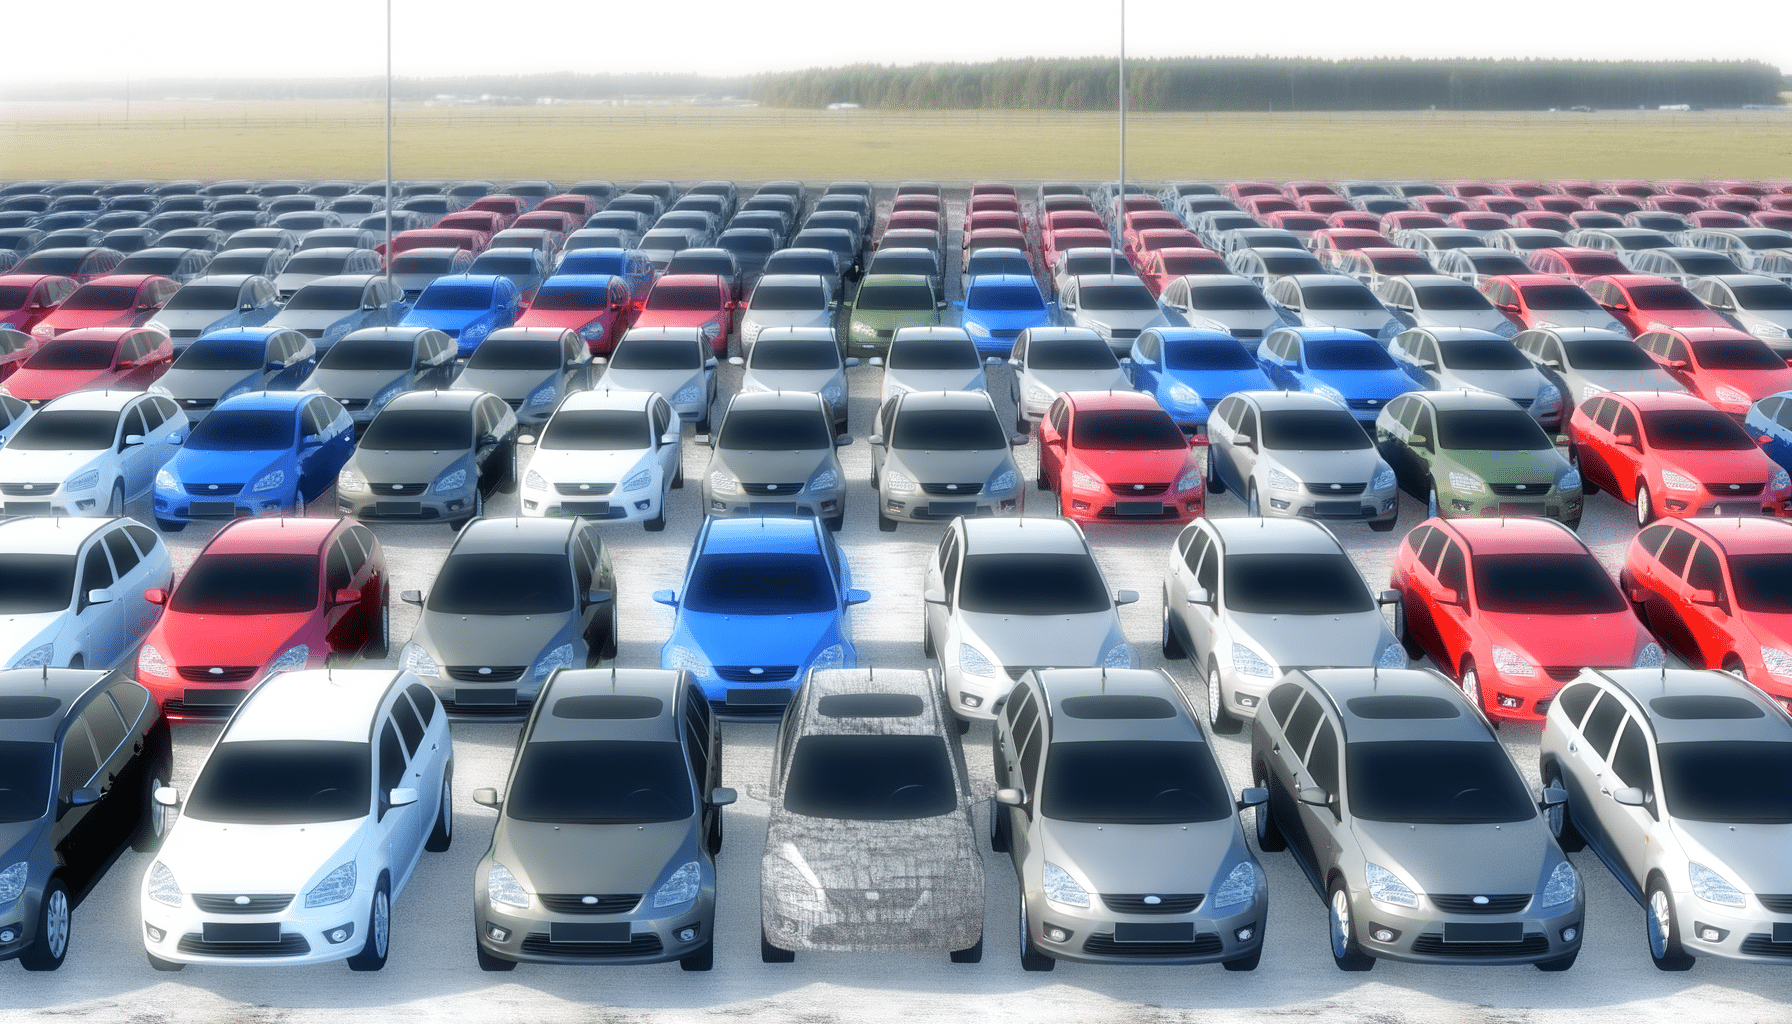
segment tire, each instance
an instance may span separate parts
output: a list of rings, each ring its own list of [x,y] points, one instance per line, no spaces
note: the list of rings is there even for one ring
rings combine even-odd
[[[1255,483],[1250,483],[1246,500],[1246,517],[1262,518],[1262,514],[1260,498]]]
[[[662,532],[666,526],[666,519],[663,510],[659,515],[643,521],[644,530],[649,533]]]
[[[116,481],[113,487],[106,511],[106,515],[110,518],[115,518],[124,515],[125,499],[122,481]]]
[[[1163,603],[1160,646],[1163,656],[1169,660],[1186,660],[1189,655],[1174,630],[1169,612],[1169,598],[1166,592]]]
[[[388,960],[390,941],[390,885],[388,876],[382,872],[372,899],[366,929],[366,938],[362,950],[345,961],[351,970],[359,972],[372,972],[382,970]]]
[[[1427,504],[1427,518],[1441,518],[1441,507],[1437,491],[1434,482],[1429,489]]]
[[[184,531],[188,524],[184,521],[172,520],[157,518],[156,523],[159,530],[165,533],[178,533]]]
[[[1581,477],[1583,497],[1589,497],[1599,493],[1600,489],[1595,482],[1591,481],[1582,469],[1578,453],[1578,447],[1571,445],[1569,449],[1569,460],[1572,466]]]
[[[1639,480],[1637,484],[1635,503],[1635,511],[1637,524],[1639,529],[1648,526],[1656,517],[1649,491],[1646,482]]]
[[[1482,692],[1479,682],[1478,672],[1472,660],[1465,660],[1460,675],[1460,686],[1465,699],[1475,708],[1484,714],[1488,714],[1485,702],[1485,696]]]
[[[889,533],[897,531],[899,525],[898,521],[889,517],[880,509],[878,512],[878,527],[881,532]]]
[[[929,628],[924,624],[922,641],[923,645],[923,654],[925,658],[932,659],[936,657],[935,645]]]
[[[723,809],[718,809],[706,836],[706,848],[712,857],[719,855],[724,844],[724,838]]]
[[[1044,459],[1042,454],[1039,463],[1037,477],[1037,484],[1038,488],[1041,492],[1050,493],[1053,489],[1053,484],[1046,472]]]
[[[1658,876],[1650,879],[1645,900],[1645,927],[1652,962],[1657,969],[1666,972],[1677,972],[1689,970],[1693,966],[1694,958],[1685,952],[1681,944],[1680,930],[1671,895],[1662,879]]]
[[[72,901],[66,885],[60,877],[53,876],[45,886],[38,910],[36,937],[32,945],[21,951],[18,957],[21,966],[27,971],[42,972],[57,970],[63,964],[70,943],[72,920]]]
[[[1398,524],[1397,518],[1384,521],[1371,521],[1369,525],[1372,531],[1382,533],[1392,532]]]
[[[1238,719],[1225,707],[1219,672],[1217,665],[1211,665],[1208,672],[1207,687],[1207,714],[1209,729],[1216,734],[1235,734],[1240,731],[1243,723]]]
[[[1575,517],[1575,518],[1562,520],[1563,524],[1572,531],[1578,534],[1582,521],[1582,517]]]
[[[1355,937],[1347,890],[1341,880],[1331,885],[1328,897],[1328,922],[1332,952],[1335,964],[1339,970],[1349,972],[1365,972],[1373,969],[1376,960],[1361,949]]]
[[[1286,838],[1275,821],[1268,801],[1254,808],[1255,835],[1259,849],[1266,853],[1284,852],[1287,848]],[[1254,785],[1267,789],[1267,773],[1260,765],[1254,773]]]
[[[1031,940],[1024,892],[1019,901],[1019,954],[1023,972],[1050,972],[1055,968],[1056,960],[1050,956],[1037,950]]]
[[[452,805],[453,801],[451,765],[450,771],[445,774],[436,820],[428,837],[424,849],[428,852],[436,853],[448,851],[452,841],[453,817]]]
[[[1573,967],[1577,959],[1579,950],[1575,951],[1564,956],[1548,960],[1536,962],[1534,966],[1540,971],[1548,973],[1567,971]]]
[[[955,715],[954,720],[957,733],[960,736],[968,734],[971,724],[969,720]]]
[[[950,962],[957,964],[973,964],[981,962],[983,953],[983,937],[980,933],[977,940],[971,947],[961,950],[949,951]]]
[[[1226,971],[1237,972],[1244,972],[1253,971],[1258,967],[1261,956],[1261,945],[1256,950],[1246,955],[1222,962],[1222,966]]]
[[[761,960],[765,963],[792,963],[795,958],[795,952],[775,946],[770,942],[762,923],[761,929],[760,946]]]
[[[678,959],[681,970],[689,972],[706,972],[712,970],[714,965],[714,946],[712,941],[704,944],[700,949],[688,956]]]
[[[843,529],[844,519],[844,511],[833,516],[824,518],[824,524],[829,532],[839,532]]]
[[[367,647],[364,652],[364,657],[370,660],[383,660],[390,655],[390,622],[389,591],[382,587],[379,624],[377,636]]]
[[[157,753],[155,764],[144,771],[144,804],[138,824],[131,841],[132,850],[141,853],[152,853],[159,849],[165,837],[169,823],[169,809],[153,800],[156,789],[166,786],[171,778],[170,761]]]
[[[488,952],[475,936],[474,947],[477,962],[480,969],[486,972],[505,972],[512,971],[517,967],[517,962],[500,957]]]
[[[1585,848],[1585,841],[1573,821],[1571,811],[1567,803],[1546,809],[1544,816],[1546,823],[1557,843],[1564,853],[1579,852]],[[1561,788],[1561,769],[1551,764],[1543,773],[1543,785],[1545,789],[1552,787]]]
[[[509,462],[504,475],[499,484],[498,489],[501,493],[512,494],[517,492],[521,478],[518,463],[518,447],[514,439],[510,444],[510,451]]]
[[[1207,456],[1207,464],[1206,481],[1209,494],[1214,495],[1226,493],[1226,486],[1218,471],[1218,457],[1210,446]]]
[[[682,489],[684,486],[684,477],[682,469],[682,462],[676,469],[673,479],[670,485],[670,489]]]
[[[166,960],[146,951],[146,958],[152,969],[161,972],[178,972],[184,969],[185,963]]]
[[[998,853],[1006,853],[1011,851],[1011,824],[1005,806],[997,803],[992,796],[990,800],[990,846],[992,851]]]
[[[1424,655],[1424,649],[1412,632],[1406,603],[1402,602],[1401,613],[1395,621],[1397,637],[1409,659],[1416,661],[1421,659]]]
[[[599,658],[613,660],[617,657],[618,634],[618,614],[614,603],[612,600],[608,628],[599,652]]]

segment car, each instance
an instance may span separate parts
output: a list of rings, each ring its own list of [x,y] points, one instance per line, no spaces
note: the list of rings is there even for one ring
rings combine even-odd
[[[75,330],[142,327],[153,319],[164,304],[181,286],[167,277],[115,273],[95,278],[79,286],[52,311],[40,319],[31,329],[34,335],[50,338]]]
[[[1330,228],[1316,233],[1304,245],[1280,247],[1291,249],[1310,248],[1317,259],[1323,263],[1334,263],[1342,253],[1364,249],[1388,248],[1394,244],[1381,231],[1372,229],[1344,228]]]
[[[1418,388],[1377,340],[1359,331],[1305,327],[1288,327],[1272,331],[1257,347],[1257,361],[1275,388],[1318,394],[1346,408],[1366,429],[1395,397]]]
[[[1045,265],[1048,269],[1049,283],[1054,294],[1059,294],[1071,278],[1092,274],[1119,274],[1130,266],[1124,251],[1104,244],[1061,249],[1054,254],[1048,253]]]
[[[35,407],[53,399],[81,391],[107,390],[136,391],[148,388],[167,371],[172,357],[172,343],[166,334],[154,328],[97,328],[73,330],[42,341],[7,379],[0,390]]]
[[[1740,422],[1758,399],[1792,388],[1792,368],[1763,341],[1732,327],[1666,329],[1657,327],[1639,335],[1635,343],[1689,391]]]
[[[156,800],[180,810],[141,886],[143,941],[151,967],[177,971],[187,964],[295,965],[346,960],[353,971],[383,968],[390,948],[392,902],[412,878],[423,851],[446,851],[452,839],[452,748],[446,716],[428,690],[405,672],[365,670],[301,670],[277,674],[250,692],[225,726],[184,798],[170,786],[156,790]]]
[[[1042,667],[1129,669],[1138,667],[1138,656],[1119,625],[1118,608],[1139,599],[1133,590],[1110,590],[1081,528],[1069,519],[1021,516],[1014,518],[957,518],[950,522],[927,564],[923,595],[923,655],[937,662],[949,707],[964,722],[993,720],[1016,680],[1029,669]]]
[[[496,276],[508,279],[517,289],[516,308],[527,308],[549,273],[549,257],[539,249],[510,246],[500,247],[495,244],[476,257],[467,272],[468,277]]]
[[[12,396],[0,394],[0,447],[4,447],[5,443],[22,428],[35,412],[29,404]],[[6,344],[8,340],[4,335],[0,335],[0,345]]]
[[[466,274],[470,269],[474,255],[466,249],[448,248],[415,248],[400,253],[391,259],[390,275],[406,301],[413,302],[429,284],[441,276]]]
[[[526,310],[516,320],[515,328],[574,330],[593,355],[611,352],[618,338],[626,331],[635,310],[627,285],[621,278],[606,274],[559,273],[545,280]]]
[[[816,519],[775,515],[754,519],[705,518],[696,534],[680,591],[656,590],[652,600],[675,609],[672,631],[660,654],[661,668],[690,673],[716,714],[764,722],[781,714],[800,685],[815,671],[856,667],[857,653],[851,639],[851,608],[870,600],[870,594],[853,586],[851,569],[829,530]]]
[[[149,854],[158,848],[168,823],[164,808],[152,801],[153,793],[171,778],[173,757],[168,723],[142,685],[96,670],[39,669],[0,672],[0,743],[7,786],[0,814],[7,824],[0,888],[8,909],[0,960],[17,958],[25,971],[56,971],[71,947],[72,907],[101,881],[117,853],[126,847]]]
[[[1783,467],[1792,467],[1792,392],[1783,392],[1756,402],[1745,418],[1743,425],[1746,433],[1753,438],[1774,461]],[[0,436],[4,435],[4,429],[0,429]]]
[[[412,250],[449,248],[466,250],[472,257],[489,246],[491,237],[488,231],[443,226],[438,222],[437,226],[424,229],[412,229],[401,232],[393,236],[389,251],[384,243],[374,248],[389,260]]]
[[[1546,813],[1569,798],[1561,789],[1545,789],[1538,800],[1488,725],[1445,678],[1427,670],[1346,668],[1294,671],[1269,693],[1269,713],[1256,716],[1251,732],[1252,781],[1270,795],[1256,810],[1259,848],[1289,851],[1327,906],[1332,955],[1340,971],[1368,971],[1380,958],[1432,964],[1532,964],[1549,973],[1573,967],[1584,935],[1585,894],[1579,877],[1546,825]]]
[[[367,218],[377,223],[377,227],[356,226],[308,231],[299,238],[296,249],[308,253],[320,249],[348,249],[374,252],[384,233],[384,224],[379,222],[380,217]],[[403,229],[397,227],[399,214],[394,213],[394,234]]]
[[[1693,247],[1727,253],[1747,272],[1756,272],[1765,258],[1776,251],[1792,250],[1792,233],[1770,229],[1739,226],[1731,227],[1698,224],[1695,218],[1695,228],[1686,233],[1685,244]]]
[[[806,248],[802,249],[782,248],[769,256],[762,270],[762,277],[782,274],[811,275],[819,276],[832,285],[836,302],[841,298],[847,265],[836,252],[821,248]]]
[[[105,516],[63,521],[61,516],[31,515],[0,521],[0,559],[7,566],[9,620],[0,640],[0,667],[27,669],[84,668],[112,670],[126,662],[155,622],[156,611],[141,599],[148,589],[169,584],[172,569],[168,551],[154,532],[125,518]]]
[[[185,284],[212,271],[209,265],[215,261],[216,253],[209,248],[170,244],[163,241],[163,237],[156,238],[154,247],[142,249],[131,253],[113,269],[113,274],[130,275],[155,275],[170,278],[178,284]],[[277,252],[290,253],[285,249],[276,249]]]
[[[326,354],[332,346],[354,332],[371,327],[393,327],[403,322],[412,308],[398,285],[382,275],[341,275],[317,279],[301,287],[287,302],[283,309],[264,326],[298,329],[314,342],[320,355]]]
[[[1265,334],[1282,327],[1298,324],[1298,317],[1284,307],[1270,302],[1262,289],[1245,276],[1214,274],[1182,277],[1167,284],[1159,298],[1163,308],[1183,321],[1185,326],[1228,333],[1249,345],[1255,345]]]
[[[1186,660],[1192,672],[1205,679],[1206,721],[1213,733],[1234,733],[1260,713],[1271,687],[1288,673],[1312,667],[1364,666],[1389,671],[1406,668],[1407,656],[1387,624],[1382,608],[1399,602],[1392,590],[1373,594],[1330,528],[1306,518],[1210,519],[1198,519],[1177,535],[1163,576],[1162,651],[1172,661]]]
[[[1422,327],[1401,332],[1390,341],[1389,352],[1423,391],[1470,389],[1502,395],[1527,411],[1550,433],[1560,432],[1565,402],[1560,387],[1512,342],[1500,334],[1466,328]]]
[[[874,275],[867,274],[860,282],[849,316],[847,346],[875,350],[878,355],[886,355],[893,332],[906,327],[928,327],[940,325],[946,304],[943,294],[928,277],[916,274]]]
[[[1204,434],[1211,410],[1225,396],[1238,391],[1269,388],[1269,380],[1258,365],[1253,351],[1226,332],[1174,327],[1147,329],[1134,341],[1127,368],[1133,387],[1154,397],[1186,434]]]
[[[664,276],[695,274],[714,274],[723,278],[728,287],[731,299],[738,305],[743,298],[745,277],[740,261],[727,249],[712,247],[683,250],[675,254],[664,270]]]
[[[768,795],[767,839],[760,866],[761,958],[766,963],[791,963],[799,950],[876,953],[945,948],[954,963],[978,963],[983,949],[984,879],[975,826],[971,788],[958,738],[930,674],[913,670],[841,670],[813,672],[799,686],[782,718]]]
[[[1493,233],[1488,240],[1490,246],[1505,249],[1520,254],[1526,254],[1541,249],[1568,247],[1564,232],[1540,226],[1524,227],[1515,227]]]
[[[505,194],[488,194],[476,199],[465,207],[464,211],[490,213],[495,216],[496,231],[510,228],[520,216],[533,207],[530,200],[520,196]]]
[[[6,273],[70,277],[79,284],[113,272],[126,256],[122,252],[94,244],[86,244],[76,247],[49,247],[41,244]]]
[[[942,521],[962,515],[977,516],[1007,515],[1017,513],[1020,485],[1019,470],[1009,450],[1025,443],[1025,435],[1006,435],[993,403],[985,391],[904,391],[893,395],[880,407],[877,423],[867,442],[872,446],[872,481],[878,492],[877,507],[880,530],[891,532],[902,522]]]
[[[1191,442],[1153,397],[1132,392],[1064,392],[1055,399],[1040,424],[1039,489],[1057,492],[1060,514],[1071,520],[1125,522],[1183,522],[1203,514],[1205,502],[1202,472]]]
[[[705,512],[710,517],[813,516],[822,518],[831,532],[843,526],[846,501],[845,475],[835,448],[852,443],[851,435],[837,435],[828,401],[816,392],[739,392],[729,402],[713,439],[703,442],[714,449],[704,475],[703,498]]]
[[[937,292],[944,293],[944,275],[938,254],[930,248],[883,246],[874,252],[866,266],[866,275],[901,274],[918,274],[926,277]],[[1012,248],[998,250],[1012,253]],[[1024,276],[1031,277],[1030,269]],[[994,246],[988,251],[998,251]]]
[[[710,433],[711,411],[716,395],[716,359],[708,336],[698,327],[633,327],[621,339],[607,361],[604,373],[593,386],[594,390],[619,389],[655,391],[667,398],[681,421],[694,423],[698,435]]]
[[[1721,275],[1740,276],[1745,274],[1731,257],[1723,253],[1687,247],[1672,247],[1635,253],[1630,256],[1629,264],[1636,273],[1664,277],[1690,289],[1702,278]]]
[[[1627,328],[1583,289],[1565,278],[1549,274],[1516,274],[1487,278],[1478,286],[1489,302],[1520,330],[1553,329],[1589,329],[1628,335]]]
[[[1722,275],[1704,278],[1689,285],[1694,295],[1716,312],[1732,318],[1744,330],[1762,340],[1779,356],[1792,364],[1792,297],[1792,287],[1777,278],[1760,275]]]
[[[1216,403],[1214,417],[1208,424],[1207,488],[1212,495],[1232,490],[1246,503],[1246,515],[1366,522],[1377,532],[1392,531],[1399,515],[1396,477],[1351,413],[1327,398],[1306,392],[1242,390]]]
[[[1015,432],[1026,435],[1032,423],[1041,421],[1059,394],[1068,391],[1132,390],[1128,375],[1114,354],[1111,344],[1092,329],[1084,327],[1042,327],[1025,329],[1015,341],[1009,361],[1011,368],[1011,397],[1015,405]]]
[[[749,358],[762,332],[768,329],[795,328],[806,330],[824,329],[832,338],[837,304],[834,297],[836,286],[834,280],[816,275],[767,274],[760,277],[744,307],[740,322],[741,354]]]
[[[1545,516],[1577,529],[1583,512],[1583,478],[1529,413],[1498,394],[1465,390],[1452,392],[1415,392],[1387,403],[1374,422],[1375,438],[1383,459],[1393,467],[1402,489],[1426,502],[1428,518]]]
[[[456,340],[458,358],[468,358],[489,333],[513,326],[525,305],[517,286],[509,277],[492,274],[477,274],[470,271],[466,276],[438,277],[428,285],[399,322],[402,327],[425,327],[437,330]]]
[[[1241,248],[1224,255],[1225,270],[1203,271],[1199,273],[1228,274],[1242,276],[1261,289],[1272,279],[1299,274],[1316,274],[1326,272],[1327,268],[1313,253],[1305,249],[1269,249]],[[1142,269],[1142,274],[1150,284],[1150,275]],[[1169,279],[1165,279],[1163,287],[1168,288]]]
[[[1639,529],[1661,516],[1681,517],[1792,514],[1792,479],[1762,451],[1736,420],[1694,396],[1674,393],[1610,392],[1580,402],[1569,425],[1571,453],[1590,491],[1606,490],[1615,499],[1634,505]]]
[[[519,482],[516,415],[502,399],[490,394],[451,390],[401,394],[382,408],[358,438],[355,452],[337,475],[337,514],[366,521],[445,522],[454,530],[483,515],[485,498],[496,492],[514,493]]]
[[[584,339],[574,331],[551,327],[514,327],[493,331],[475,351],[454,378],[454,389],[489,392],[500,396],[516,411],[521,427],[541,427],[565,396],[589,388],[594,374],[590,351]]]
[[[1687,328],[1734,328],[1732,322],[1700,301],[1685,287],[1666,278],[1636,274],[1598,276],[1582,283],[1582,287],[1635,337],[1647,332]]]
[[[1209,249],[1188,246],[1162,248],[1148,252],[1138,263],[1138,274],[1155,296],[1160,294],[1169,281],[1182,276],[1208,274],[1227,274],[1233,272],[1226,258]]]
[[[1267,800],[1266,792],[1246,790],[1236,803],[1212,746],[1175,682],[1165,672],[1140,670],[1044,669],[1025,673],[1008,696],[994,727],[996,793],[991,806],[990,847],[1009,856],[1020,888],[1020,958],[1025,971],[1050,971],[1058,960],[1107,964],[1187,964],[1219,961],[1229,971],[1252,971],[1259,963],[1268,908],[1266,875],[1245,842],[1237,813]]]
[[[731,223],[730,227],[717,236],[715,248],[728,254],[739,268],[739,278],[743,289],[749,292],[761,275],[767,258],[780,248],[785,232],[759,223],[756,217],[743,224]]]
[[[1298,320],[1301,326],[1356,331],[1384,340],[1402,328],[1401,322],[1377,295],[1360,282],[1335,274],[1282,276],[1264,287],[1268,298]]]
[[[303,285],[319,278],[347,274],[374,274],[382,272],[381,255],[371,247],[307,247],[285,262],[274,280],[275,291],[281,300],[289,299]]]
[[[263,276],[243,275],[215,276],[207,275],[181,287],[171,295],[150,325],[167,333],[174,343],[176,356],[203,334],[246,327],[259,327],[274,317],[281,309],[272,280]]]
[[[970,277],[965,287],[965,297],[961,303],[960,324],[977,345],[979,353],[1006,357],[1021,331],[1031,327],[1051,326],[1055,319],[1057,304],[1046,300],[1032,273]],[[1106,291],[1090,291],[1092,278],[1076,278],[1071,282],[1069,295],[1084,294],[1085,310],[1089,301],[1105,301]],[[1112,313],[1093,313],[1111,321],[1115,319]],[[1110,327],[1117,335],[1124,332],[1117,327]]]
[[[957,327],[912,327],[898,329],[893,335],[887,358],[872,357],[870,365],[883,365],[884,371],[879,396],[879,408],[896,395],[911,391],[987,391],[988,384],[984,366],[999,361],[996,357],[981,357],[968,333]]]
[[[1517,333],[1517,327],[1474,286],[1456,277],[1443,274],[1431,275],[1415,274],[1384,280],[1376,284],[1373,290],[1404,328],[1469,329],[1508,338]]]
[[[156,472],[154,506],[158,526],[165,532],[179,532],[192,520],[231,519],[239,516],[304,515],[306,505],[327,490],[353,449],[354,421],[340,403],[326,396],[298,391],[245,392],[219,402],[187,435],[177,453]]]
[[[1604,250],[1573,246],[1533,249],[1527,257],[1527,262],[1536,274],[1565,278],[1578,286],[1598,277],[1629,274],[1629,268],[1618,256]]]
[[[143,597],[161,613],[135,658],[135,674],[172,719],[213,720],[228,718],[256,685],[277,673],[324,667],[355,657],[385,658],[389,648],[388,571],[384,550],[369,529],[339,519],[269,518],[230,521],[210,540],[175,585],[150,589]]]
[[[350,333],[316,361],[314,368],[297,387],[301,391],[322,393],[344,405],[359,432],[392,401],[405,392],[444,388],[454,379],[455,342],[442,332],[429,328],[403,327],[372,327]]]
[[[72,278],[40,275],[16,275],[8,273],[0,277],[0,329],[16,330],[36,338],[46,336],[50,331],[40,332],[36,330],[43,320],[56,310],[64,299],[75,291],[78,285]]]
[[[684,486],[678,421],[669,403],[658,392],[623,390],[583,391],[569,395],[545,425],[523,478],[521,506],[524,516],[581,517],[597,521],[640,521],[649,533],[664,530],[668,490]]]
[[[661,276],[647,295],[645,304],[634,322],[637,327],[696,327],[702,334],[716,356],[725,354],[729,337],[733,329],[738,304],[731,298],[731,285],[718,274],[682,274]]]
[[[847,369],[860,366],[858,358],[843,358],[832,326],[812,327],[770,327],[758,335],[758,342],[747,350],[745,357],[732,357],[729,363],[745,367],[738,393],[761,392],[812,392],[820,395],[828,406],[836,435],[848,434]]]
[[[1687,389],[1658,365],[1649,354],[1635,345],[1622,330],[1603,330],[1596,328],[1567,327],[1526,330],[1513,337],[1512,342],[1556,387],[1565,403],[1577,404],[1603,391],[1656,391],[1683,392]]]
[[[187,426],[184,414],[168,398],[127,391],[86,391],[50,401],[25,420],[0,452],[0,509],[6,515],[121,516],[127,503],[150,491],[155,473],[173,454]]]
[[[1114,247],[1112,237],[1105,228],[1084,227],[1080,228],[1065,228],[1054,231],[1041,231],[1040,249],[1043,265],[1055,271],[1071,252],[1076,250],[1097,249],[1103,254],[1100,267],[1092,272],[1114,274],[1130,267],[1130,261],[1124,251]],[[1005,232],[999,232],[992,242],[998,242],[1005,247],[1012,247],[1017,243]],[[1208,247],[1218,249],[1205,235],[1200,240],[1209,242]],[[1236,214],[1247,219],[1248,215]]]
[[[205,266],[205,274],[218,276],[247,275],[267,277],[277,281],[287,265],[296,254],[284,249],[255,248],[251,249],[231,249],[210,260]],[[372,273],[379,268],[377,254],[373,269],[361,272]]]

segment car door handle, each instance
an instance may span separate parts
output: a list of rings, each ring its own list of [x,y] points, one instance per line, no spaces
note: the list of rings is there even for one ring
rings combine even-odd
[[[1567,747],[1568,752],[1573,753],[1578,752],[1578,746],[1575,742],[1570,742]]]
[[[1279,742],[1272,745],[1272,753],[1280,753],[1282,748]]]

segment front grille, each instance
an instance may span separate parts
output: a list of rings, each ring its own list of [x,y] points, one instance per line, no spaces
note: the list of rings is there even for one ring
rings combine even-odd
[[[1123,957],[1129,956],[1144,957],[1179,957],[1209,955],[1220,952],[1224,946],[1218,934],[1207,933],[1196,935],[1191,942],[1117,942],[1111,933],[1090,934],[1083,946],[1083,952],[1097,955]]]
[[[563,496],[602,496],[610,494],[615,488],[617,484],[613,483],[557,483],[555,487],[556,493]]]
[[[284,911],[294,898],[293,894],[233,895],[207,894],[194,894],[192,898],[196,906],[204,912],[218,914],[272,914]],[[245,898],[248,902],[238,903]]]
[[[1109,484],[1109,489],[1118,497],[1133,497],[1156,496],[1166,493],[1169,488],[1170,484],[1166,483],[1115,483]]]
[[[181,399],[178,404],[184,409],[208,409],[212,407],[216,404],[215,400],[207,399]]]
[[[628,943],[553,943],[547,933],[533,933],[526,936],[522,943],[522,952],[531,954],[586,957],[596,959],[658,955],[664,949],[657,934],[650,932],[633,935]]]
[[[47,496],[58,489],[59,483],[6,483],[0,484],[0,495],[15,496]]]
[[[1493,494],[1504,497],[1526,497],[1546,495],[1550,490],[1552,485],[1548,482],[1534,483],[1488,483]]]
[[[796,674],[798,665],[777,665],[757,666],[735,665],[719,665],[714,667],[717,675],[725,681],[753,683],[766,682],[778,682],[788,680]],[[758,668],[757,674],[752,670]]]
[[[1361,495],[1366,489],[1367,485],[1364,481],[1352,483],[1310,483],[1306,485],[1308,492],[1323,496],[1328,495],[1348,496]]]
[[[447,666],[445,670],[449,677],[457,681],[472,682],[511,682],[521,678],[527,666]]]
[[[1161,512],[1153,514],[1135,514],[1119,515],[1114,505],[1099,507],[1097,514],[1099,519],[1134,522],[1173,521],[1180,519],[1182,514],[1175,503],[1165,503]]]
[[[301,956],[310,952],[309,944],[303,935],[295,933],[281,935],[277,942],[206,942],[200,933],[189,933],[180,938],[177,948],[180,953],[191,955],[250,958],[289,956]]]
[[[1792,894],[1762,894],[1757,893],[1756,897],[1767,910],[1777,913],[1792,913]]]
[[[1750,955],[1786,958],[1792,958],[1792,943],[1774,943],[1770,934],[1756,933],[1746,937],[1741,944],[1740,952],[1745,955]]]
[[[792,483],[750,483],[742,482],[741,486],[747,494],[755,496],[778,495],[793,495],[801,491],[803,486],[802,482]]]
[[[1764,483],[1714,483],[1706,485],[1707,491],[1716,497],[1741,496],[1752,496],[1759,495],[1764,489]]]
[[[1541,934],[1526,935],[1521,942],[1512,943],[1490,942],[1445,942],[1441,934],[1433,933],[1419,936],[1414,940],[1412,949],[1415,954],[1435,956],[1494,957],[1537,955],[1548,952],[1549,944],[1547,937]]]
[[[617,914],[630,912],[641,902],[642,894],[629,894],[570,895],[558,894],[539,894],[538,897],[546,909],[559,913],[572,914]],[[583,902],[588,898],[595,899],[593,903]]]
[[[177,670],[181,677],[187,681],[206,683],[235,683],[250,679],[260,666],[179,666]]]
[[[974,496],[980,493],[983,483],[921,483],[921,488],[926,494],[940,496]]]
[[[231,483],[204,484],[192,483],[186,484],[186,491],[191,495],[204,498],[215,496],[221,497],[237,495],[243,488],[244,483]]]
[[[1527,907],[1531,899],[1530,894],[1490,895],[1483,897],[1488,901],[1484,904],[1475,903],[1476,896],[1463,894],[1427,894],[1429,899],[1442,910],[1449,913],[1472,914],[1505,914],[1516,913]]]
[[[520,697],[515,704],[460,703],[450,698],[442,697],[441,702],[446,713],[454,716],[466,718],[486,718],[512,720],[526,717],[532,707],[532,701]]]
[[[428,488],[428,483],[371,483],[370,490],[375,494],[381,496],[413,496],[422,495]]]
[[[1202,902],[1205,895],[1201,893],[1185,894],[1105,894],[1099,896],[1106,907],[1115,913],[1138,914],[1180,914],[1194,911]],[[1146,902],[1148,895],[1160,902],[1152,903]]]
[[[1495,515],[1503,517],[1537,517],[1546,515],[1546,506],[1540,502],[1499,502],[1483,511],[1483,515]]]
[[[895,330],[876,330],[874,333],[875,337],[881,340],[888,340],[892,338]]]
[[[1578,677],[1580,670],[1579,666],[1544,666],[1544,671],[1555,681],[1561,683],[1571,682]]]
[[[1388,399],[1357,399],[1347,399],[1347,404],[1348,408],[1365,410],[1378,409],[1385,405]]]
[[[1534,707],[1534,713],[1540,716],[1547,715],[1549,709],[1553,702],[1553,698],[1544,698],[1535,702]]]

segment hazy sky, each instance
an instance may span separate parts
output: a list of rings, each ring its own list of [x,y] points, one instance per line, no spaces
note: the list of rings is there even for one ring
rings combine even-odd
[[[673,71],[728,74],[854,63],[1110,54],[1117,50],[1117,0],[908,0],[875,4],[859,0],[632,0],[503,0],[495,3],[394,0],[395,71],[402,76],[563,71]],[[1792,71],[1792,1],[1735,0],[1717,7],[1612,4],[1607,0],[1506,0],[1498,4],[1439,3],[1435,0],[1387,0],[1374,4],[1284,0],[1278,3],[1210,3],[1191,0],[1129,0],[1127,17],[1130,55],[1416,56],[1761,59]],[[377,0],[312,0],[295,4],[210,0],[86,0],[70,10],[79,26],[51,14],[39,25],[45,35],[13,41],[0,81],[64,81],[162,77],[336,77],[378,74],[384,70],[383,5]]]

